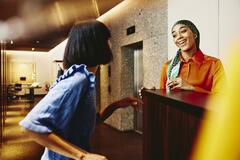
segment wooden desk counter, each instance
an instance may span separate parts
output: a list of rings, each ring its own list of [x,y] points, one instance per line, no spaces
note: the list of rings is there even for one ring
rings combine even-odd
[[[143,93],[143,100],[144,104],[143,113],[143,154],[144,160],[185,160],[189,159],[191,152],[192,147],[196,138],[203,115],[203,113],[207,110],[206,105],[209,95],[195,92],[191,91],[172,91],[168,93],[164,90],[145,90]]]

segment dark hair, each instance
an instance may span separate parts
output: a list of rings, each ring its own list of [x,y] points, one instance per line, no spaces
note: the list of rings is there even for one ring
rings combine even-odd
[[[69,34],[68,41],[65,50],[63,60],[63,65],[64,69],[66,69],[70,67],[74,64],[85,64],[89,67],[97,66],[97,65],[110,63],[109,62],[112,60],[113,56],[111,50],[109,46],[108,41],[111,36],[109,29],[101,22],[96,20],[88,20],[90,21],[79,22],[75,24],[74,25],[71,30]]]
[[[173,25],[172,30],[176,25],[181,24],[182,24],[186,26],[195,34],[196,34],[197,38],[196,36],[196,41],[195,39],[197,49],[199,49],[200,39],[200,34],[198,29],[197,28],[191,21],[187,20],[180,20],[178,21]]]

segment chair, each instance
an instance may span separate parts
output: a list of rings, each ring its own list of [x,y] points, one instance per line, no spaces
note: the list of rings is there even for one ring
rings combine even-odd
[[[18,94],[17,93],[21,91],[22,91],[22,84],[19,83],[15,83],[14,88],[14,90],[16,98],[18,97]]]
[[[15,85],[11,85],[11,84],[7,86],[7,96],[8,100],[12,100],[16,98],[15,91],[14,87],[15,89]]]
[[[17,83],[13,85],[11,84],[7,86],[7,94],[8,100],[13,100],[18,98],[17,95],[18,92],[22,91],[22,84]]]
[[[16,83],[14,87],[14,89],[17,93],[18,92],[22,90],[22,84],[18,83]]]

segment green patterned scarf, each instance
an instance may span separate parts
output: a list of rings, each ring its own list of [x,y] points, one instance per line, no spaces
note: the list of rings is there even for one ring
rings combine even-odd
[[[167,73],[168,80],[169,80],[173,79],[177,77],[179,73],[181,61],[180,60],[180,56],[181,52],[182,51],[178,50],[176,55],[172,60],[168,66],[168,75]]]

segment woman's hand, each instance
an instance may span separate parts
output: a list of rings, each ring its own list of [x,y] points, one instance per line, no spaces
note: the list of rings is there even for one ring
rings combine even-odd
[[[87,154],[81,159],[79,160],[106,160],[108,159],[104,156],[96,154],[89,153]]]
[[[169,89],[172,90],[177,89],[190,90],[194,90],[194,86],[185,81],[180,77],[173,79],[168,81],[167,83],[167,87],[171,88]]]
[[[115,106],[118,106],[118,108],[124,108],[130,106],[134,106],[132,107],[136,110],[138,110],[141,104],[143,104],[142,100],[131,96],[130,96],[128,97],[127,97],[115,102],[114,103]]]
[[[101,113],[97,114],[97,120],[98,122],[102,122],[106,120],[116,109],[121,108],[125,108],[131,106],[137,111],[142,106],[139,104],[143,104],[142,100],[131,96],[124,98],[114,102],[107,106]]]
[[[121,107],[126,107],[130,105],[135,106],[139,105],[143,103],[140,99],[130,96],[128,97],[127,97],[115,102],[115,104]]]

